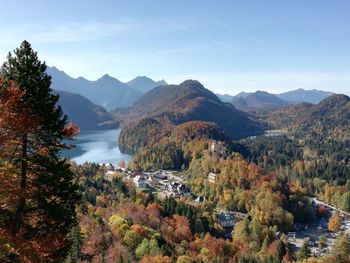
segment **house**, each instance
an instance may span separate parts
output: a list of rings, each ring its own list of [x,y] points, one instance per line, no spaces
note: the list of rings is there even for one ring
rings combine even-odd
[[[104,176],[105,179],[109,181],[112,181],[113,177],[114,177],[115,173],[114,171],[107,171]]]
[[[168,190],[173,193],[177,193],[177,188],[179,184],[176,182],[172,182],[172,183],[168,185]]]
[[[126,173],[127,171],[127,169],[123,167],[117,167],[115,171],[122,173]]]
[[[143,176],[138,175],[137,176],[133,178],[133,181],[136,186],[140,188],[147,188],[148,185],[145,179],[146,178],[141,177]]]
[[[160,173],[156,173],[155,172],[154,177],[160,180],[167,180],[168,179],[167,175]]]
[[[199,197],[196,197],[194,201],[198,203],[200,203],[204,202],[205,198],[201,196],[197,196]]]
[[[225,146],[223,142],[217,141],[213,141],[210,146],[210,150],[213,156],[219,158],[226,158],[227,154]]]
[[[214,183],[216,180],[218,175],[214,173],[209,173],[208,175],[208,179],[210,183]]]
[[[235,224],[235,219],[233,215],[225,211],[223,212],[221,212],[218,217],[219,223],[223,228],[233,227]]]
[[[295,241],[296,239],[296,237],[297,233],[295,232],[288,232],[288,240],[291,241]]]
[[[307,243],[308,246],[315,246],[316,244],[315,240],[312,240],[314,239],[310,236],[308,236],[304,238],[304,243]]]
[[[109,171],[115,171],[115,167],[110,163],[100,163],[100,166],[102,166],[106,168],[108,172]]]
[[[178,193],[181,194],[189,193],[190,191],[187,187],[186,185],[182,184],[178,184],[177,189]]]

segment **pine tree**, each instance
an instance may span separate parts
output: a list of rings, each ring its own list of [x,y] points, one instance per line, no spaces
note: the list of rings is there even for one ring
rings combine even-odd
[[[68,236],[69,242],[70,240],[71,246],[68,255],[68,256],[65,261],[65,263],[75,263],[80,262],[81,254],[81,249],[83,241],[83,238],[80,232],[80,228],[78,224],[76,226],[72,227],[72,228]]]
[[[305,259],[306,259],[311,256],[311,251],[306,242],[302,245],[302,246],[298,252],[297,257],[297,259],[301,261]]]
[[[5,80],[7,84],[1,88],[11,87],[11,83],[16,83],[22,93],[21,101],[35,124],[30,130],[20,129],[14,125],[7,128],[13,131],[16,137],[16,145],[14,153],[10,156],[2,157],[1,162],[13,165],[16,169],[14,173],[18,179],[19,191],[17,198],[13,200],[14,208],[8,215],[8,219],[4,224],[12,237],[21,237],[27,244],[31,244],[35,248],[30,253],[35,253],[39,257],[45,257],[51,259],[56,259],[63,256],[67,250],[69,243],[66,238],[67,234],[76,222],[75,208],[80,198],[77,192],[77,185],[73,183],[74,175],[70,169],[70,165],[60,157],[60,151],[68,147],[61,140],[74,136],[78,130],[72,125],[67,124],[67,118],[57,104],[58,96],[51,94],[51,77],[46,74],[46,65],[39,60],[37,54],[27,41],[23,41],[20,47],[15,50],[13,56],[10,52],[1,69],[0,74]]]

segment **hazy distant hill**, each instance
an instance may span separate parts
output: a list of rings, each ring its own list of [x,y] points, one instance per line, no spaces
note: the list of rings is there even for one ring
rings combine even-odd
[[[245,98],[253,93],[251,92],[242,92],[238,93],[235,97],[240,98]]]
[[[228,102],[232,101],[232,99],[236,96],[234,96],[227,94],[220,94],[216,93],[215,95],[221,100],[224,102]]]
[[[104,106],[108,110],[110,110],[121,107],[127,107],[132,105],[142,94],[142,93],[130,87],[116,79],[108,75],[104,75],[99,79],[95,81],[90,81],[85,79],[81,77],[77,78],[72,78],[63,72],[54,67],[47,67],[47,73],[52,76],[52,88],[56,90],[61,90],[82,95],[90,100],[94,103],[98,105]]]
[[[240,95],[240,94],[233,98],[231,102],[237,109],[244,110],[266,109],[271,109],[273,108],[280,107],[288,105],[288,103],[275,95],[264,91],[256,91],[256,92],[249,94]]]
[[[267,116],[266,120],[275,128],[286,129],[303,133],[308,134],[311,132],[317,133],[315,134],[336,137],[345,137],[350,138],[350,99],[347,95],[337,94],[326,98],[317,104],[303,103],[282,108],[273,110],[266,115]]]
[[[64,113],[68,115],[70,121],[78,125],[81,130],[94,130],[102,128],[114,128],[118,127],[118,123],[114,119],[112,115],[106,111],[103,107],[96,105],[87,99],[80,95],[71,93],[64,91],[60,91],[56,90],[53,92],[59,95],[59,104],[63,108]]]
[[[227,94],[222,95],[218,94],[216,95],[224,102],[229,102],[233,104],[237,108],[244,111],[260,110],[264,110],[281,107],[292,104],[296,104],[304,102],[313,104],[318,103],[322,100],[334,94],[334,93],[326,91],[318,90],[310,90],[298,89],[278,94],[274,94],[263,91],[249,92],[239,92],[236,96],[232,96]]]
[[[156,87],[163,85],[167,85],[167,83],[163,80],[158,81],[156,82],[153,80],[145,76],[139,76],[126,83],[128,86],[142,93],[145,93],[150,90]]]
[[[332,95],[334,95],[334,93],[326,91],[318,90],[315,89],[311,90],[297,89],[295,90],[275,95],[277,96],[283,100],[288,101],[294,103],[299,103],[303,102],[312,103],[318,103],[324,99]]]
[[[149,131],[146,127],[158,127],[176,125],[191,121],[205,121],[215,123],[224,131],[226,135],[232,138],[236,138],[245,134],[253,134],[263,130],[261,124],[251,119],[249,115],[236,109],[234,106],[228,103],[223,103],[214,93],[204,88],[198,81],[188,80],[178,85],[173,85],[161,86],[151,90],[142,96],[133,106],[125,118],[127,120],[137,120],[124,125],[120,137],[121,145],[133,141],[142,140],[149,135]]]

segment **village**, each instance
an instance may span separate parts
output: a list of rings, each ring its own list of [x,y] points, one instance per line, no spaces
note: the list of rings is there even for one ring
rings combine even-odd
[[[289,242],[294,250],[297,251],[306,243],[310,249],[312,254],[316,256],[321,256],[330,251],[337,237],[343,232],[350,238],[350,213],[343,211],[316,199],[310,197],[310,201],[315,212],[322,207],[326,212],[324,216],[320,218],[315,216],[312,224],[305,225],[297,224],[294,225],[295,231],[286,233]],[[123,175],[125,180],[131,180],[138,189],[146,191],[150,191],[162,198],[171,197],[177,199],[184,198],[190,203],[194,205],[201,203],[205,201],[204,197],[195,195],[186,185],[186,181],[177,171],[157,170],[150,172],[134,172],[122,167],[115,167],[109,163],[99,164],[106,168],[105,179],[111,181],[117,172]],[[217,207],[218,221],[220,225],[225,231],[225,238],[231,238],[231,233],[236,223],[249,216],[248,214],[235,211],[227,211]],[[328,222],[330,218],[335,212],[341,217],[341,225],[339,231],[335,232],[328,229]],[[206,178],[210,183],[214,183],[217,179],[218,175],[214,173],[209,173]],[[277,233],[277,235],[282,235],[282,233]]]

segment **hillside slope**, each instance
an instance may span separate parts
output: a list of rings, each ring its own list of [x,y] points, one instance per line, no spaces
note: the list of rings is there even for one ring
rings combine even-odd
[[[350,99],[347,95],[337,94],[329,97],[317,104],[304,103],[286,107],[269,112],[266,119],[274,128],[285,129],[305,134],[313,132],[319,135],[339,137],[342,138],[349,138],[350,128]]]
[[[79,94],[75,94],[64,91],[59,91],[55,90],[54,93],[59,95],[59,104],[62,108],[63,112],[68,116],[70,122],[72,122],[79,126],[80,130],[94,130],[104,128],[114,128],[118,127],[118,123],[115,121],[113,116],[104,109],[104,108],[93,103]]]
[[[122,144],[128,144],[131,140],[147,142],[150,137],[155,135],[159,136],[167,130],[171,130],[173,126],[179,125],[191,121],[202,121],[214,123],[231,139],[238,138],[248,134],[253,134],[261,132],[263,128],[261,124],[253,120],[249,114],[239,111],[232,105],[227,103],[223,103],[215,94],[204,88],[198,81],[188,80],[178,85],[170,85],[158,87],[146,93],[138,100],[124,117],[124,123],[120,137],[120,143],[122,148],[127,149],[127,145]],[[138,146],[145,146],[141,144]]]

